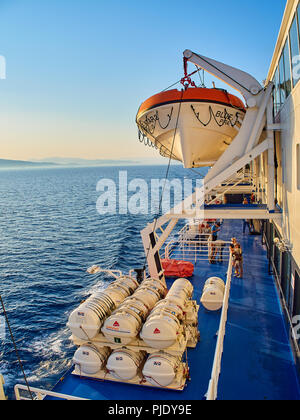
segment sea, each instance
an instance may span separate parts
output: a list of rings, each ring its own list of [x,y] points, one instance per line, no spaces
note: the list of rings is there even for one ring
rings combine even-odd
[[[2,297],[21,361],[28,381],[32,386],[50,390],[70,366],[75,349],[70,340],[70,332],[66,326],[69,314],[85,299],[97,290],[105,288],[112,279],[103,273],[97,276],[89,275],[86,271],[92,264],[97,264],[104,268],[121,270],[126,274],[130,269],[144,267],[145,257],[140,232],[146,225],[154,220],[158,215],[150,211],[145,214],[99,214],[97,207],[100,193],[97,189],[98,182],[106,179],[114,181],[118,186],[120,170],[128,175],[128,181],[139,179],[146,180],[150,192],[151,179],[164,179],[168,171],[166,166],[136,166],[118,167],[108,166],[104,167],[63,167],[5,170],[0,170],[0,293]],[[4,376],[6,393],[9,398],[14,398],[13,388],[16,383],[25,383],[8,328],[3,327],[4,321],[3,312],[0,307],[0,373]],[[203,171],[198,173],[187,170],[178,165],[172,165],[168,174],[168,179],[195,179],[203,176]]]

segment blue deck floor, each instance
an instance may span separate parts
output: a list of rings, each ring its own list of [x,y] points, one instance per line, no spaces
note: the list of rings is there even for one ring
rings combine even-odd
[[[223,224],[220,239],[229,240],[233,236],[237,237],[243,248],[244,254],[244,279],[233,278],[232,284],[221,374],[219,385],[219,400],[264,400],[296,400],[300,399],[300,391],[296,368],[293,358],[273,277],[268,274],[268,263],[265,249],[262,245],[260,236],[242,235],[242,221],[228,221]],[[220,317],[220,312],[210,314],[201,307],[199,313],[199,326],[201,339],[196,349],[189,349],[188,356],[191,378],[183,392],[170,391],[159,389],[85,379],[74,376],[69,373],[55,386],[54,391],[90,399],[102,400],[200,400],[204,398],[210,378]],[[206,262],[199,262],[196,267],[192,280],[195,290],[194,298],[199,302],[205,281],[212,276],[219,276],[226,280],[227,264],[210,265]]]

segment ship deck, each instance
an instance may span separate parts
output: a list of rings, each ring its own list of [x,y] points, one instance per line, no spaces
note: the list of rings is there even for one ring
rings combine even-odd
[[[265,247],[261,244],[261,236],[242,235],[242,221],[224,221],[219,238],[227,241],[234,235],[242,245],[244,256],[244,279],[233,278],[231,289],[221,374],[219,384],[218,400],[300,400],[300,390],[296,367],[274,278],[268,272],[268,261]],[[94,400],[200,400],[205,398],[211,374],[220,317],[220,312],[214,313],[208,312],[201,306],[199,312],[199,327],[201,338],[196,349],[188,349],[188,358],[191,379],[183,391],[176,391],[81,378],[72,375],[70,370],[52,390],[56,392]],[[195,289],[194,297],[199,302],[205,281],[212,276],[219,276],[226,280],[227,263],[211,265],[206,261],[196,263],[194,276],[190,279]],[[173,281],[168,281],[169,286]]]

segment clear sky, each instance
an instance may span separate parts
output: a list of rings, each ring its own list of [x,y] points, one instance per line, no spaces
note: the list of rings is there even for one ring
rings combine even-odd
[[[0,125],[1,145],[0,158],[15,159],[26,159],[51,157],[112,158],[122,159],[154,156],[153,152],[138,142],[135,115],[141,102],[179,79],[182,75],[182,51],[188,49],[245,70],[261,81],[266,77],[277,37],[285,5],[285,0],[212,0],[153,0],[149,2],[133,0],[0,0],[0,55],[5,56],[7,63],[7,80],[0,80]]]

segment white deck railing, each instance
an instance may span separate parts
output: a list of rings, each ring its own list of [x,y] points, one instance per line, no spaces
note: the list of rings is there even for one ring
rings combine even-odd
[[[230,242],[227,242],[222,240],[212,241],[212,235],[199,233],[198,225],[187,225],[176,234],[167,244],[164,249],[164,254],[160,256],[165,259],[184,260],[192,262],[203,261],[228,261],[230,256],[229,249]]]
[[[216,400],[218,393],[218,387],[219,377],[221,372],[221,368],[222,358],[224,346],[224,342],[228,312],[230,292],[231,286],[232,270],[233,266],[232,256],[231,255],[229,262],[227,275],[227,279],[224,298],[223,306],[218,334],[218,338],[216,348],[214,360],[211,377],[206,397],[207,400]]]
[[[86,399],[58,393],[51,391],[46,390],[32,387],[29,387],[30,391],[35,401],[36,400],[42,400],[47,397],[52,397],[63,400],[86,400]],[[29,400],[33,399],[29,396],[29,391],[27,386],[18,384],[14,387],[15,392],[16,400]],[[23,394],[26,393],[26,396]]]

